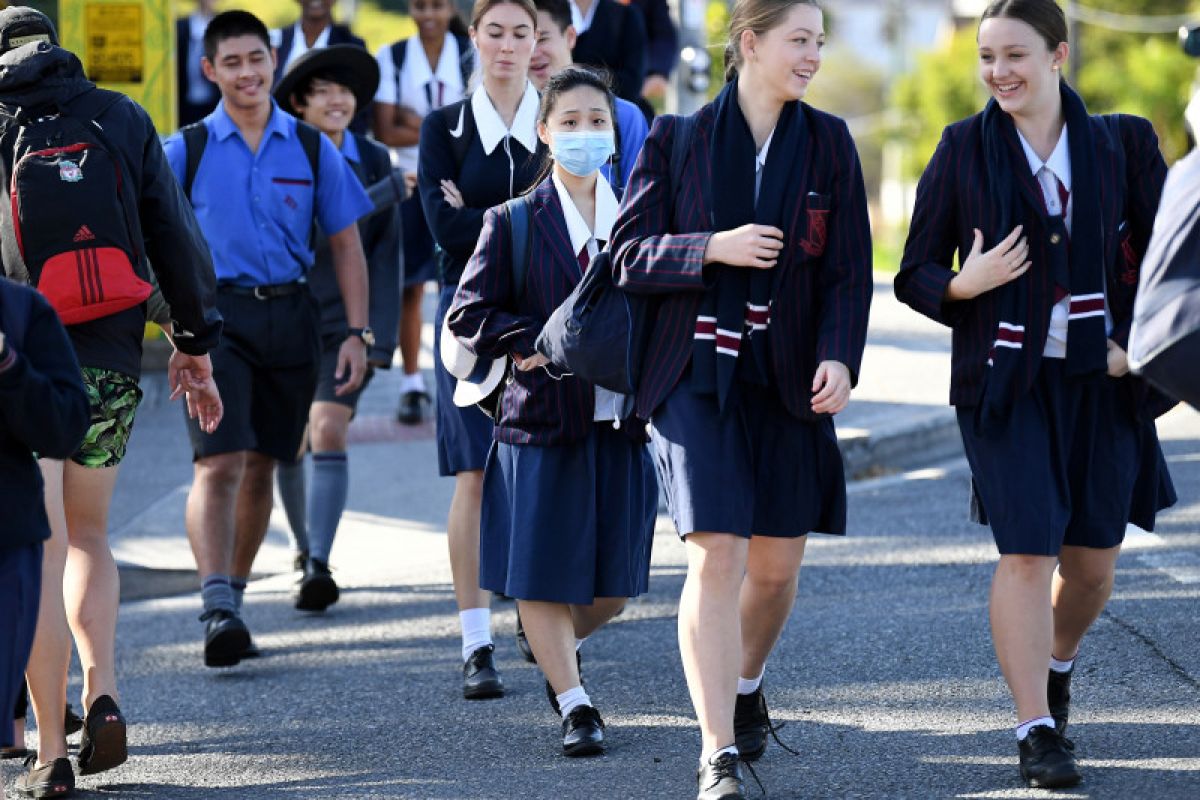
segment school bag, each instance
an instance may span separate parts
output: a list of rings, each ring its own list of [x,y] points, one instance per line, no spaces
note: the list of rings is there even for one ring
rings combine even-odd
[[[606,250],[593,258],[581,281],[547,321],[537,339],[536,348],[554,364],[593,384],[624,395],[634,395],[653,323],[653,313],[659,298],[625,292],[614,284],[612,258]],[[670,160],[671,193],[677,195],[693,130],[693,118],[679,115],[676,120]]]
[[[9,268],[12,274],[39,289],[66,325],[74,325],[106,317],[142,304],[152,292],[151,284],[141,276],[140,225],[119,151],[112,146],[96,118],[124,96],[114,92],[94,88],[63,106],[0,107],[0,124],[16,130],[10,174],[2,176],[9,193],[9,204],[0,203],[0,214],[8,217],[21,263]]]
[[[1171,396],[1200,409],[1200,151],[1196,151],[1178,163],[1168,176],[1148,250],[1143,261],[1139,289],[1135,302],[1134,319],[1129,345],[1129,358],[1131,369]]]

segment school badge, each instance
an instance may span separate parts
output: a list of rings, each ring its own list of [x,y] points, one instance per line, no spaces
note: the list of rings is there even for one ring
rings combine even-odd
[[[807,212],[808,222],[808,230],[806,238],[801,242],[801,247],[809,257],[817,257],[823,254],[826,246],[827,234],[827,223],[828,209],[818,209],[808,208]]]
[[[83,181],[83,176],[82,171],[78,164],[69,160],[62,160],[59,165],[60,179],[65,182],[69,182],[73,183]]]

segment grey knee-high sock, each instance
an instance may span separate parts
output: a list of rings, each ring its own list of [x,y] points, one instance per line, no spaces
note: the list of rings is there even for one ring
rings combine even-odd
[[[336,531],[347,501],[348,489],[348,465],[346,452],[313,452],[313,473],[308,500],[309,542],[310,557],[327,563]]]
[[[221,574],[211,574],[203,578],[201,591],[203,606],[206,613],[213,611],[222,610],[230,612],[236,612],[236,600],[231,587],[229,575]]]
[[[306,522],[306,499],[304,458],[294,462],[278,462],[276,470],[276,483],[289,525],[294,546],[297,552],[309,552],[309,540]]]

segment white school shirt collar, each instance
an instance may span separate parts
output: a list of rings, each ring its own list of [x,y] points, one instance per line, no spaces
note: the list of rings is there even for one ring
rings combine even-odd
[[[1063,184],[1070,193],[1071,189],[1071,166],[1069,150],[1067,125],[1064,124],[1062,131],[1053,151],[1047,160],[1043,161],[1034,150],[1018,129],[1017,134],[1028,162],[1031,172],[1035,177],[1044,168],[1050,170]]]
[[[537,136],[536,129],[539,98],[537,91],[531,82],[527,81],[525,91],[513,121],[512,129],[508,129],[489,98],[482,84],[471,95],[471,107],[477,130],[485,154],[490,155],[505,137],[510,135],[523,145],[530,154],[534,153],[537,146]]]
[[[318,36],[311,48],[307,46],[306,39],[299,20],[294,25],[294,32],[291,50],[287,56],[286,67],[310,50],[320,49],[328,46],[332,25],[327,26]]]
[[[193,12],[189,17],[189,31],[190,39],[196,41],[202,41],[205,32],[212,17],[203,15],[198,12]]]
[[[591,27],[600,0],[593,0],[586,15],[581,12],[576,0],[570,0],[569,4],[571,12],[572,24],[576,31],[576,35],[581,35]]]
[[[443,83],[447,90],[446,94],[461,93],[464,88],[460,66],[461,55],[456,38],[448,32],[445,37],[436,68],[432,67],[418,37],[409,38],[406,48],[414,49],[415,53],[405,53],[404,68],[408,71],[415,86],[422,87],[435,78]]]
[[[590,229],[576,206],[569,192],[556,173],[552,173],[552,180],[562,207],[573,251],[577,255],[593,239],[606,242],[610,241],[613,227],[617,218],[618,202],[610,185],[602,174],[598,174],[595,190],[595,231]],[[589,247],[589,258],[595,254]]]

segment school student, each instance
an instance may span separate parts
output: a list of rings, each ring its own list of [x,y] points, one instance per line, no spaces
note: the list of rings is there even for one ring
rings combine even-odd
[[[440,475],[456,477],[448,524],[449,552],[462,633],[463,693],[468,700],[501,697],[504,686],[494,663],[488,592],[479,587],[479,524],[485,462],[492,437],[492,421],[476,407],[459,408],[452,402],[456,381],[446,370],[439,353],[442,324],[464,268],[479,241],[485,210],[527,190],[534,182],[544,149],[537,137],[538,94],[526,76],[535,40],[537,16],[532,0],[476,0],[469,32],[479,58],[480,85],[465,99],[429,114],[421,125],[418,182],[423,207],[438,249],[440,298],[435,324],[435,360],[437,432]]]
[[[1065,16],[1054,0],[1001,0],[986,7],[978,29],[979,76],[992,97],[982,113],[948,126],[919,183],[914,216],[895,288],[899,299],[954,330],[951,393],[973,477],[973,518],[990,524],[1000,556],[991,587],[990,621],[999,665],[1015,701],[1020,772],[1030,787],[1056,788],[1076,785],[1081,779],[1073,744],[1063,737],[1068,724],[1071,676],[1082,639],[1106,604],[1127,522],[1152,529],[1156,512],[1175,501],[1155,430],[1153,416],[1171,405],[1128,374],[1126,347],[1138,277],[1138,258],[1148,241],[1166,170],[1150,123],[1133,116],[1093,117],[1061,74],[1070,52]]]
[[[381,78],[374,102],[374,138],[392,148],[394,163],[415,181],[418,163],[418,148],[422,121],[431,111],[465,98],[474,62],[474,48],[452,0],[413,0],[408,7],[419,35],[384,46],[376,55]],[[401,205],[405,269],[402,311],[398,335],[402,365],[398,421],[412,426],[422,422],[431,399],[419,364],[422,306],[425,285],[436,278],[432,239],[419,198],[415,193]]]
[[[546,679],[552,706],[562,716],[562,753],[570,757],[600,754],[604,749],[604,723],[580,682],[579,646],[623,607],[626,598],[646,592],[658,488],[639,425],[633,435],[622,429],[620,397],[572,376],[555,376],[546,371],[547,360],[532,347],[538,333],[610,237],[618,208],[615,194],[598,168],[614,154],[614,99],[602,78],[587,68],[569,67],[554,74],[543,91],[538,121],[538,138],[549,147],[554,164],[550,173],[525,200],[531,222],[524,286],[513,285],[513,242],[504,208],[488,211],[479,244],[464,273],[448,318],[448,329],[479,357],[513,359],[516,369],[503,394],[484,480],[480,586],[517,599],[528,641]]]
[[[715,100],[687,119],[656,119],[631,180],[611,243],[618,282],[628,292],[659,295],[660,304],[638,386],[636,412],[649,420],[660,481],[689,560],[680,606],[679,635],[686,678],[703,736],[697,795],[702,800],[743,797],[739,757],[751,761],[764,753],[769,723],[763,685],[764,665],[790,614],[808,532],[844,533],[846,487],[832,417],[847,406],[864,348],[872,284],[870,232],[860,163],[845,122],[801,102],[821,63],[824,29],[821,8],[807,0],[737,0],[731,12],[726,60],[729,81]],[[676,136],[689,136],[678,186],[672,186],[671,163]]]

